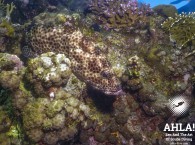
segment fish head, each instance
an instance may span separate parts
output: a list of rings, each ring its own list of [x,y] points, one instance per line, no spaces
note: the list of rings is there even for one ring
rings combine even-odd
[[[85,82],[85,83],[93,88],[102,92],[106,94],[107,95],[119,95],[122,93],[121,84],[119,80],[115,74],[114,73],[111,66],[107,60],[107,59],[101,56],[96,56],[87,59],[86,58],[82,66],[78,67],[77,72],[74,71],[76,69],[73,69],[73,70],[79,79]],[[85,56],[87,56],[86,54]],[[83,65],[83,69],[82,67]]]

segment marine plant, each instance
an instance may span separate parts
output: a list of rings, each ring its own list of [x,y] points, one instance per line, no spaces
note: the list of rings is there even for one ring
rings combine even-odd
[[[105,27],[103,28],[112,29],[120,29],[138,26],[144,26],[148,21],[147,15],[151,14],[152,11],[151,10],[149,6],[144,4],[138,5],[138,4],[137,0],[91,0],[90,5],[89,3],[89,8],[91,11],[93,13],[97,15],[97,20]]]
[[[169,33],[170,37],[170,39],[176,43],[178,47],[178,48],[182,48],[186,46],[189,46],[190,43],[194,42],[195,36],[195,14],[194,12],[192,13],[188,13],[176,14],[176,16],[174,18],[170,17],[163,22],[165,23],[162,23],[162,28]]]

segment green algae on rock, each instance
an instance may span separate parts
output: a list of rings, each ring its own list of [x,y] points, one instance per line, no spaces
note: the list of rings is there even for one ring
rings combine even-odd
[[[158,13],[157,14],[162,16],[166,18],[170,17],[174,17],[175,15],[176,13],[177,15],[177,10],[175,6],[169,5],[160,5],[156,6],[153,8],[154,12]]]
[[[37,98],[33,99],[22,108],[21,109],[23,110],[21,116],[23,119],[24,131],[27,135],[30,140],[34,142],[38,142],[42,140],[49,145],[53,137],[52,141],[55,145],[59,140],[68,140],[76,135],[78,131],[77,127],[81,122],[86,120],[86,118],[90,117],[90,108],[85,104],[63,90],[59,89],[60,93],[59,95],[58,90],[56,91],[58,97],[54,98],[55,99],[51,101],[49,98]],[[63,135],[61,133],[63,129],[67,133]],[[37,132],[40,136],[38,137],[35,132]],[[52,135],[52,138],[51,138],[47,138],[50,136],[51,137],[50,135]],[[59,97],[60,94],[64,96]],[[71,129],[74,128],[74,131]],[[44,132],[47,131],[47,133]],[[68,109],[71,108],[73,109]]]
[[[130,58],[129,58],[126,68],[126,69],[121,78],[122,84],[123,82],[124,89],[131,91],[136,91],[142,88],[142,84],[140,78],[140,69],[141,65],[140,67],[139,57],[138,56],[134,56]]]
[[[0,18],[1,16],[0,25],[0,30],[1,28],[0,36],[13,37],[15,33],[15,30],[10,20],[11,20],[11,15],[14,9],[16,8],[14,4],[13,3],[13,2],[9,4],[10,3],[5,4],[4,1],[5,0],[1,0],[0,3],[0,10],[1,8],[0,12],[1,14]]]
[[[20,126],[21,124],[15,120],[13,121],[10,117],[8,113],[4,107],[0,106],[0,144],[3,145],[20,145],[20,144],[22,141],[23,135],[21,130],[21,126]]]
[[[24,73],[23,64],[23,62],[15,55],[13,55],[5,53],[0,53],[0,76],[1,80],[0,85],[5,89],[17,89],[19,87],[20,81]]]
[[[4,34],[0,34],[0,35],[9,37],[13,37],[15,33],[15,30],[11,23],[5,20],[3,20],[0,24],[0,29],[4,29],[5,31],[5,33]]]
[[[4,108],[0,107],[0,132],[4,132],[8,131],[11,125],[11,121],[6,111],[2,109]]]

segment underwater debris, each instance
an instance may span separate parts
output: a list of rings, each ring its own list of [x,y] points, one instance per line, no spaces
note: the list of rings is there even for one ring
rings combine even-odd
[[[190,42],[194,41],[195,37],[195,14],[193,11],[192,13],[188,13],[176,14],[176,16],[174,18],[170,17],[162,23],[162,27],[165,31],[169,32],[171,41],[175,41],[179,49],[180,49],[187,46]]]

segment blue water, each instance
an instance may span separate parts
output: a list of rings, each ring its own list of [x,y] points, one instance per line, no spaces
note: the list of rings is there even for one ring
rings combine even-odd
[[[140,2],[150,4],[151,7],[154,7],[161,4],[168,4],[166,5],[170,4],[176,7],[177,8],[179,13],[184,12],[195,12],[195,0],[160,0],[162,1],[158,0],[137,0]]]

